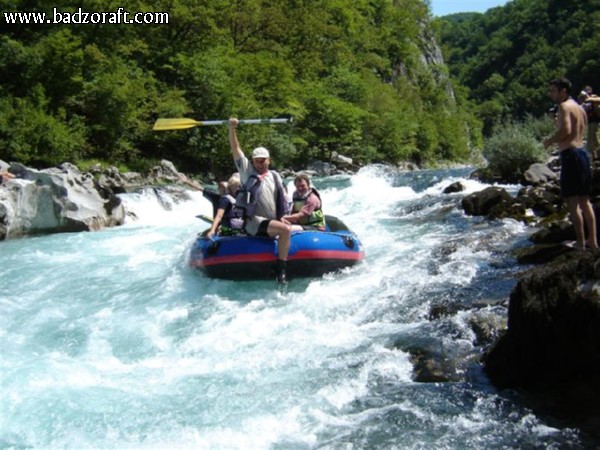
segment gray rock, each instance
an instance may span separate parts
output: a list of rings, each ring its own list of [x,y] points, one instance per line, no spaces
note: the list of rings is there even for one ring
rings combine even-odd
[[[314,171],[319,176],[327,176],[331,175],[333,170],[335,170],[335,166],[327,162],[322,161],[318,160],[313,160],[308,163],[306,172],[310,171]]]
[[[557,173],[552,170],[548,165],[540,163],[534,163],[524,172],[523,177],[526,183],[533,185],[538,185],[559,179]]]
[[[334,151],[332,154],[332,161],[341,166],[351,167],[353,164],[353,159],[349,157],[342,155],[341,155]]]
[[[123,224],[125,217],[125,212],[120,200],[109,188],[98,186],[89,173],[82,174],[76,166],[66,163],[56,168],[41,170],[31,169],[13,162],[11,169],[18,177],[0,187],[0,240],[29,234],[93,230]]]

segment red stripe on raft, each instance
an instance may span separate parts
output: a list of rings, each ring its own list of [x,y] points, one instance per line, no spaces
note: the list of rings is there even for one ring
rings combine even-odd
[[[347,260],[362,260],[364,257],[364,252],[339,251],[333,250],[302,250],[297,252],[293,255],[290,255],[289,260],[310,259],[324,259]]]
[[[206,259],[190,261],[191,267],[203,267],[224,264],[247,263],[276,262],[277,257],[270,253],[262,253],[260,254],[234,255],[227,256],[211,257]],[[294,255],[290,255],[289,260],[317,260],[321,259],[348,260],[361,261],[364,257],[364,252],[337,251],[331,250],[305,250],[296,252]]]
[[[271,253],[262,253],[258,254],[234,255],[227,256],[213,257],[191,262],[191,265],[198,267],[208,266],[220,264],[241,263],[246,263],[273,262],[277,260],[277,257]]]

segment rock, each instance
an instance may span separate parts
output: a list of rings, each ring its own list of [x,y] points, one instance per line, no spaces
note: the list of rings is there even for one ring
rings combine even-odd
[[[293,169],[287,168],[280,171],[280,175],[285,179],[286,178],[295,178],[296,174],[296,173]]]
[[[160,165],[152,168],[149,172],[147,176],[147,184],[166,184],[175,183],[180,180],[179,173],[175,167],[173,163],[167,160],[161,160]]]
[[[110,167],[103,170],[98,179],[98,183],[103,186],[108,187],[116,194],[132,192],[144,185],[145,183],[141,174],[133,172],[120,173],[116,167]]]
[[[462,381],[456,370],[449,361],[439,355],[420,350],[413,350],[411,353],[411,361],[413,365],[413,372],[412,377],[413,381],[423,383],[447,382],[454,381]]]
[[[514,252],[519,264],[544,264],[560,256],[578,251],[577,250],[558,243],[551,244],[540,244],[529,247],[525,247],[517,250]]]
[[[306,170],[301,171],[302,173],[306,174],[311,178],[319,175],[318,172],[317,172],[313,170],[308,169]]]
[[[511,197],[512,203],[504,201],[504,200],[491,207],[487,215],[487,218],[493,220],[510,218],[524,222],[528,222],[529,218],[526,213],[526,209],[524,205],[518,202],[514,202]]]
[[[466,214],[476,216],[488,215],[493,207],[500,205],[509,206],[514,203],[514,199],[504,189],[497,187],[489,187],[481,191],[476,192],[466,197],[462,200],[462,206]]]
[[[523,177],[525,184],[537,185],[549,182],[558,179],[558,174],[548,167],[548,165],[539,163],[534,163],[524,172]]]
[[[327,162],[322,161],[318,160],[312,160],[307,165],[307,171],[313,171],[319,176],[327,176],[331,175],[332,171],[335,170],[335,166]]]
[[[419,170],[419,166],[413,162],[407,161],[403,162],[401,162],[397,164],[397,166],[398,170],[403,171],[412,171]]]
[[[453,183],[446,187],[443,191],[444,194],[448,194],[460,192],[464,190],[465,186],[459,181]]]
[[[547,217],[558,213],[563,208],[563,200],[553,190],[539,187],[529,187],[520,190],[516,200],[523,204],[526,208],[530,208],[536,217]]]
[[[469,176],[470,179],[474,179],[480,181],[484,183],[491,184],[502,181],[501,177],[495,175],[487,168],[479,168],[472,172]]]
[[[467,322],[475,334],[476,338],[473,344],[477,346],[486,346],[492,344],[506,328],[507,324],[506,318],[483,309],[482,311],[478,311],[468,318]]]
[[[56,168],[41,170],[31,169],[13,162],[10,169],[19,177],[0,187],[0,240],[35,233],[68,232],[74,231],[95,230],[122,224],[125,218],[125,212],[119,198],[115,196],[110,188],[98,186],[90,173],[82,174],[76,166],[66,163]]]
[[[600,297],[600,250],[584,252],[575,252],[547,265],[533,269],[523,276],[510,295],[507,333],[501,337],[484,358],[485,370],[495,385],[501,388],[513,387],[559,386],[565,383],[587,383],[596,389],[596,394],[600,393]]]
[[[353,163],[353,159],[352,158],[341,155],[334,151],[332,154],[331,160],[338,165],[344,167],[352,167]]]
[[[576,239],[574,227],[568,220],[562,220],[550,222],[549,226],[546,227],[533,234],[529,239],[536,244],[556,244]]]

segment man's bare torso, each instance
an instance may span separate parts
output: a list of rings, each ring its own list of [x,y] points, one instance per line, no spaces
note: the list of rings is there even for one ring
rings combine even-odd
[[[570,98],[559,104],[557,124],[559,129],[564,128],[564,138],[557,142],[557,146],[560,151],[572,148],[579,148],[583,147],[583,138],[585,129],[587,122],[586,114],[583,110],[573,99]]]

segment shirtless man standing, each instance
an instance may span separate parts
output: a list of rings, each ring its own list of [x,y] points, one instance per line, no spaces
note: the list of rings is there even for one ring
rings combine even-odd
[[[578,249],[584,250],[586,245],[590,248],[597,248],[596,227],[596,221],[594,211],[589,200],[591,189],[591,171],[589,158],[586,151],[583,147],[583,137],[587,121],[585,111],[568,95],[572,85],[566,77],[550,81],[550,97],[558,106],[558,110],[556,123],[557,131],[551,136],[546,138],[543,143],[546,149],[551,145],[556,144],[560,153],[561,165],[561,174],[560,178],[561,194],[566,201],[570,217],[575,229]],[[588,237],[586,242],[584,231],[584,222]]]

